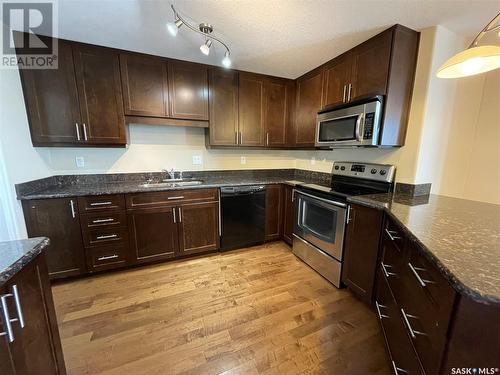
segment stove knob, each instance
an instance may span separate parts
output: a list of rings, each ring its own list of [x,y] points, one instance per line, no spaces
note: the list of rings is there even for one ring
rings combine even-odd
[[[385,175],[386,174],[386,170],[382,170],[384,169],[380,170],[380,175]]]
[[[371,169],[371,174],[376,174],[377,173],[377,169]]]
[[[345,166],[341,166],[341,169],[342,171],[345,170]]]
[[[339,166],[337,164],[335,167],[335,170],[338,170],[339,168]]]

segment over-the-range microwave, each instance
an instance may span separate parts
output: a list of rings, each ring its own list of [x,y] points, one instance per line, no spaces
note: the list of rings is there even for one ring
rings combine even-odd
[[[379,146],[379,135],[382,117],[383,103],[383,96],[377,96],[366,99],[364,99],[330,108],[322,111],[318,113],[317,118],[315,145],[317,147],[331,148],[361,146]]]

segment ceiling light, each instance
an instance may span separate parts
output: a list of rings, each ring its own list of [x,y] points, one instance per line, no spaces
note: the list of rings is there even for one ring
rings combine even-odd
[[[225,55],[222,61],[222,65],[227,68],[229,68],[230,67],[232,62],[231,61],[230,56],[229,58],[230,53],[227,51],[226,50]]]
[[[178,19],[174,22],[168,22],[167,24],[167,28],[171,35],[176,36],[178,32],[178,29],[183,25],[183,21],[179,19]]]
[[[500,14],[498,14],[476,37],[469,47],[464,51],[458,53],[446,61],[438,70],[437,77],[442,78],[457,78],[475,75],[500,68],[500,46],[494,45],[488,45],[478,46],[480,39],[487,33],[500,27],[500,25],[494,25],[500,21]]]
[[[209,39],[207,39],[204,44],[200,46],[200,49],[202,53],[208,56],[210,52],[210,48],[212,44],[212,41]]]

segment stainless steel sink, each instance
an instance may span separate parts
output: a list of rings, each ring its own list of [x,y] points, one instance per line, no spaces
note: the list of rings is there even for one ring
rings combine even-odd
[[[190,186],[194,186],[202,184],[204,182],[201,180],[182,180],[178,179],[178,180],[173,181],[151,182],[147,182],[143,184],[141,184],[141,187],[151,188],[160,187],[177,187]]]

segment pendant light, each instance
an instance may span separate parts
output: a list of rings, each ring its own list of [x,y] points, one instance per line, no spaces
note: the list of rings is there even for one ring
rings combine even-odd
[[[442,78],[457,78],[475,75],[500,68],[500,45],[487,45],[479,46],[479,41],[488,33],[500,28],[500,14],[498,14],[476,37],[467,49],[458,53],[446,61],[438,70],[437,77]],[[500,40],[500,33],[496,35]]]
[[[213,26],[207,23],[201,23],[196,27],[192,25],[179,15],[173,5],[171,5],[175,18],[174,22],[167,22],[167,29],[172,36],[176,36],[181,26],[184,25],[189,29],[194,32],[203,35],[205,38],[205,42],[200,46],[200,50],[204,55],[208,56],[210,53],[210,49],[214,41],[222,45],[225,49],[224,57],[221,62],[224,67],[228,68],[231,66],[230,51],[229,46],[220,39],[212,35],[213,30]]]

